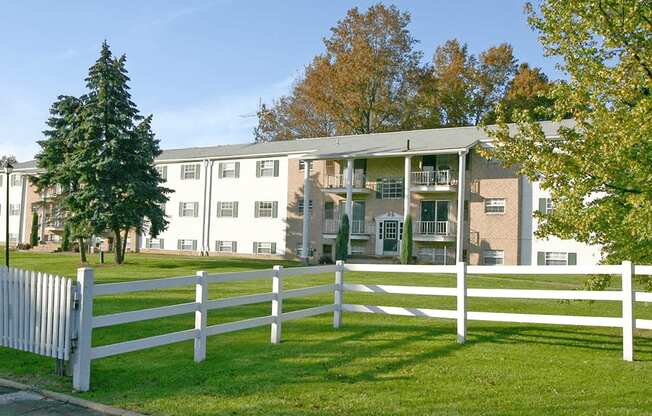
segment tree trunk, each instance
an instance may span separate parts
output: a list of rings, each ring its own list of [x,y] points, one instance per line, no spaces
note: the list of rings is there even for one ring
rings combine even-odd
[[[122,264],[123,261],[122,256],[122,238],[121,233],[119,229],[115,230],[113,230],[114,232],[114,244],[115,260],[116,264]]]
[[[122,249],[122,262],[124,262],[126,258],[126,252],[127,240],[129,231],[128,227],[124,232],[125,233],[124,235]]]
[[[87,263],[86,249],[85,245],[85,241],[83,237],[79,237],[78,240],[79,247],[80,259],[82,263]]]

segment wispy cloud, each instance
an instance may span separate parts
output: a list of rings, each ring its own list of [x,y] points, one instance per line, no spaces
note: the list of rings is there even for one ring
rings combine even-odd
[[[164,148],[239,143],[252,141],[252,131],[257,123],[256,113],[260,100],[267,101],[287,93],[295,77],[289,77],[267,87],[230,96],[220,96],[202,103],[181,108],[164,108],[153,112],[154,116],[153,127],[156,134]]]

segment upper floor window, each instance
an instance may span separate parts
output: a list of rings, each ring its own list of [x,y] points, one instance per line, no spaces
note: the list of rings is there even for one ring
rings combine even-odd
[[[13,174],[15,175],[11,175],[10,179],[11,183],[10,181],[11,186],[20,186],[21,184],[21,176],[17,174]]]
[[[218,168],[218,178],[239,178],[240,162],[220,162]]]
[[[544,214],[547,214],[553,211],[553,203],[551,198],[539,198],[539,211]]]
[[[278,214],[278,201],[255,201],[255,217],[277,218]]]
[[[155,167],[160,176],[164,181],[167,180],[167,166],[161,165],[159,165]]]
[[[181,180],[196,180],[200,179],[200,164],[181,164]]]
[[[504,198],[489,198],[485,200],[485,213],[490,214],[501,214],[505,213],[505,207],[506,203]]]
[[[263,160],[256,162],[256,173],[257,177],[279,177],[279,160]]]
[[[179,216],[182,217],[197,217],[198,215],[198,202],[180,202],[179,205]]]
[[[485,250],[483,254],[483,265],[504,265],[504,250]]]
[[[238,201],[217,201],[217,216],[220,217],[234,217],[232,218],[238,217]]]
[[[380,178],[377,183],[376,197],[380,199],[399,199],[403,198],[404,189],[403,178],[387,178]]]

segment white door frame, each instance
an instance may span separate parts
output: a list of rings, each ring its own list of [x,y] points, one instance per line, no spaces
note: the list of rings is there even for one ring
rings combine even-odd
[[[375,254],[378,256],[384,256],[385,254],[383,248],[383,241],[380,237],[381,224],[387,221],[398,221],[397,237],[400,237],[400,230],[405,218],[402,216],[404,215],[393,212],[389,212],[374,218],[376,231],[375,236]],[[399,251],[386,255],[391,256],[397,255]],[[400,244],[401,238],[398,239],[400,250]],[[382,226],[384,235],[384,223]]]

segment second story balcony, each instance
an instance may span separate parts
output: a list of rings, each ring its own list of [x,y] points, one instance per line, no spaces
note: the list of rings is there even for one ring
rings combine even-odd
[[[455,224],[450,221],[415,221],[414,226],[414,241],[455,241]]]
[[[446,192],[453,191],[457,184],[457,180],[453,176],[453,171],[448,169],[444,170],[433,170],[415,171],[411,173],[411,190],[417,192]]]
[[[365,220],[353,220],[350,225],[351,231],[351,239],[369,239],[370,236],[374,234],[374,230],[375,228],[373,223],[366,222]],[[339,219],[325,219],[323,223],[323,234],[326,236],[332,236],[334,239],[339,230],[341,223]]]
[[[346,194],[347,190],[347,181],[346,174],[337,174],[335,175],[326,176],[323,191],[339,194]],[[367,194],[372,192],[372,184],[368,182],[365,175],[361,173],[355,173],[352,178],[352,192],[355,194],[363,193]]]

